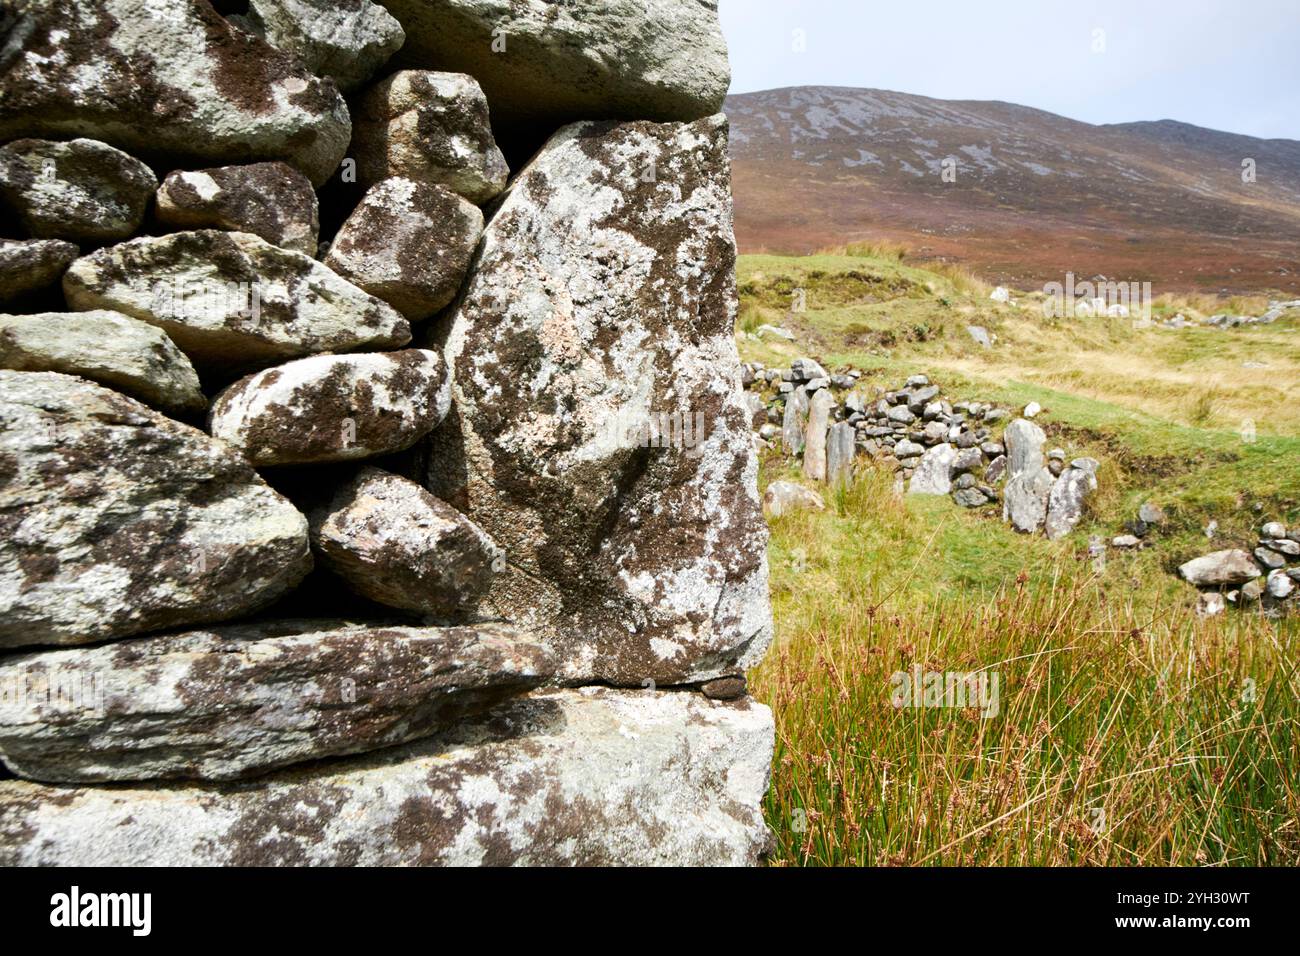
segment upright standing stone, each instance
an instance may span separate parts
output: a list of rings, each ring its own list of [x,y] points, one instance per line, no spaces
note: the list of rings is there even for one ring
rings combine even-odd
[[[432,436],[430,488],[481,526],[509,556],[510,568],[489,595],[489,609],[548,634],[560,652],[562,677],[637,686],[701,681],[737,673],[758,660],[771,637],[765,559],[766,532],[756,486],[757,471],[734,338],[735,292],[726,120],[720,115],[689,124],[581,123],[559,130],[517,178],[487,228],[475,265],[451,316],[445,355],[454,372],[454,415]]]
[[[782,447],[785,454],[794,456],[803,450],[805,440],[805,431],[810,407],[807,391],[801,384],[791,392],[786,400],[782,428]]]
[[[1043,449],[1047,437],[1039,426],[1024,419],[1017,419],[1008,424],[1004,432],[1004,444],[1006,448],[1008,478],[1013,479],[1019,475],[1034,474],[1045,465]]]
[[[812,395],[807,425],[802,466],[804,476],[810,479],[820,481],[827,481],[827,433],[829,426],[829,415],[834,406],[834,399],[828,389],[820,389]]]
[[[1099,464],[1095,459],[1081,458],[1075,460],[1055,482],[1049,495],[1045,521],[1045,532],[1048,539],[1056,540],[1068,534],[1081,519],[1085,502],[1089,495],[1097,489],[1096,471]]]
[[[853,463],[855,451],[856,429],[846,422],[840,422],[831,427],[828,438],[827,457],[827,479],[832,485],[841,484],[851,484],[853,476]]]

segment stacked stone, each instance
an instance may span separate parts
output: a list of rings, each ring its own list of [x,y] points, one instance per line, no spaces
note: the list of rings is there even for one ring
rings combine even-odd
[[[1185,562],[1178,570],[1185,580],[1202,590],[1198,598],[1198,610],[1205,615],[1221,614],[1229,603],[1242,607],[1257,606],[1266,614],[1278,615],[1292,608],[1300,597],[1300,528],[1287,528],[1282,522],[1270,521],[1262,524],[1255,549],[1234,548],[1222,549]]]
[[[0,86],[0,196],[14,225],[0,257],[0,715],[0,864],[754,863],[768,842],[760,810],[774,741],[770,711],[746,697],[744,672],[761,659],[771,636],[763,523],[735,340],[734,262],[726,119],[718,114],[729,76],[715,5],[699,0],[521,0],[508,6],[474,0],[253,0],[246,15],[224,19],[204,0],[31,0],[18,6]],[[542,131],[513,178],[496,140],[520,143]],[[343,212],[324,230],[320,196]]]
[[[913,375],[897,389],[878,388],[873,399],[857,387],[862,373],[852,368],[832,375],[813,359],[799,358],[787,369],[769,369],[756,362],[741,367],[758,448],[772,448],[778,439],[786,455],[801,455],[804,476],[832,483],[852,481],[855,454],[861,454],[894,471],[899,488],[910,494],[948,495],[961,507],[977,508],[1003,501],[1005,519],[1024,534],[1043,531],[1052,539],[1064,537],[1081,519],[1086,498],[1096,489],[1097,461],[1087,457],[1067,462],[1065,451],[1056,448],[1044,454],[1045,432],[1027,419],[1017,419],[996,432],[1011,417],[1007,409],[979,401],[948,402],[926,374]],[[1025,414],[1036,414],[1034,405]]]

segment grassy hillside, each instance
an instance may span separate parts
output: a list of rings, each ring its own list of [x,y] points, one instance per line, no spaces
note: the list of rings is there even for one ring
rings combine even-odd
[[[1037,400],[1050,445],[1101,459],[1100,490],[1076,531],[1059,543],[1016,535],[993,509],[966,511],[943,499],[895,497],[890,475],[864,464],[854,488],[827,495],[827,511],[789,515],[772,521],[771,565],[778,641],[769,660],[752,675],[753,691],[777,712],[778,750],[768,809],[781,863],[1300,863],[1297,624],[1244,612],[1204,621],[1192,612],[1196,592],[1171,574],[1178,563],[1212,548],[1253,545],[1263,519],[1300,524],[1300,314],[1270,325],[1225,331],[1137,329],[1129,319],[1045,319],[1033,295],[999,306],[972,275],[911,267],[889,248],[799,258],[741,257],[738,339],[743,359],[782,368],[800,354],[864,371],[859,388],[898,387],[909,374],[926,372],[949,400],[994,400],[1013,408]],[[1002,683],[1000,714],[982,720],[971,710],[890,707],[891,676],[920,663],[924,670],[997,672]],[[1170,518],[1139,552],[1110,551],[1101,567],[1086,554],[1089,535],[1111,539],[1145,499],[1161,503]],[[1161,301],[1156,315],[1264,311],[1264,299],[1245,302]],[[797,476],[797,464],[770,452],[761,481]],[[997,334],[995,347],[983,350],[965,331],[973,323]],[[796,341],[753,334],[764,323],[785,326]],[[789,312],[796,290],[803,290],[806,311]],[[1212,540],[1202,531],[1211,519],[1219,524]]]

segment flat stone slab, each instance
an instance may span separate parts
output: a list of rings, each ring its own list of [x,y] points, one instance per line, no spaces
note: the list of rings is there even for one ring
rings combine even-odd
[[[16,780],[0,782],[0,865],[167,866],[194,865],[748,865],[756,863],[770,838],[760,810],[768,779],[775,732],[770,709],[749,699],[721,702],[690,691],[620,691],[595,687],[578,690],[536,691],[441,735],[386,752],[293,770],[240,784],[95,788],[57,787]]]
[[[19,776],[56,783],[179,779],[230,780],[325,756],[362,752],[418,739],[540,684],[552,671],[552,658],[547,648],[505,624],[444,628],[354,625],[335,620],[265,622],[136,639],[97,647],[32,653],[6,658],[0,666],[0,761]]]

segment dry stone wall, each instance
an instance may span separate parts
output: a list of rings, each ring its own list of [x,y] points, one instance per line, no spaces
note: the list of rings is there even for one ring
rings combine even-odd
[[[0,812],[0,864],[754,864],[768,845],[761,809],[774,742],[771,712],[748,697],[744,675],[771,641],[764,526],[735,340],[734,251],[726,119],[717,113],[729,80],[726,53],[712,1],[257,0],[215,8],[206,0],[6,0],[0,20]],[[512,172],[498,143],[532,140],[541,148]]]

